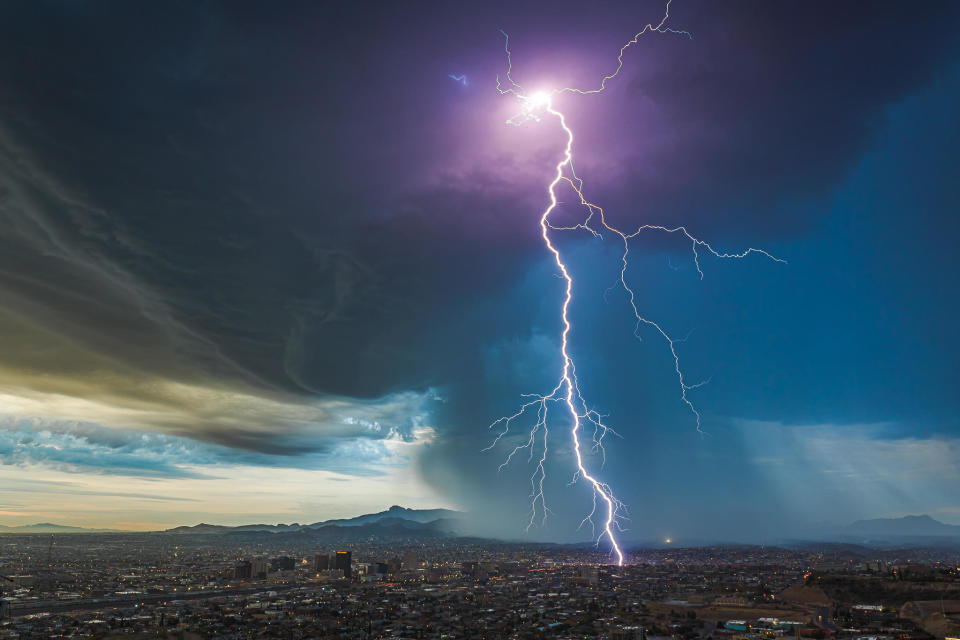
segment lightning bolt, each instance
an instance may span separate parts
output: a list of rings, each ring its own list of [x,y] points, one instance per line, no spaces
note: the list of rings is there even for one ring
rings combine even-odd
[[[705,277],[700,262],[701,251],[722,259],[741,259],[755,253],[779,263],[786,262],[761,249],[750,248],[734,253],[721,252],[689,232],[686,227],[645,224],[632,231],[623,231],[609,222],[603,208],[586,198],[582,179],[575,172],[573,160],[574,134],[562,112],[555,108],[552,97],[565,93],[585,95],[601,93],[622,70],[626,51],[646,33],[674,34],[693,39],[689,32],[666,27],[670,6],[668,0],[663,19],[656,25],[648,24],[620,48],[615,69],[603,77],[596,88],[584,89],[568,87],[530,94],[513,79],[512,56],[508,34],[502,30],[507,66],[504,82],[497,76],[497,89],[501,95],[513,95],[521,110],[507,121],[509,125],[520,126],[528,122],[539,122],[546,117],[556,118],[564,133],[566,142],[563,153],[556,165],[553,178],[547,186],[548,204],[539,218],[542,241],[553,258],[565,285],[560,315],[562,327],[560,353],[563,365],[557,384],[549,394],[526,394],[520,408],[514,413],[495,420],[487,429],[502,429],[484,451],[491,450],[507,437],[513,424],[530,412],[537,415],[525,441],[513,448],[498,469],[503,470],[521,451],[528,450],[528,461],[536,460],[531,478],[531,511],[527,529],[545,521],[549,512],[544,491],[548,450],[548,413],[552,405],[562,405],[571,422],[571,438],[576,464],[571,484],[586,480],[592,491],[593,508],[579,525],[590,523],[597,545],[606,537],[618,565],[624,564],[624,555],[615,531],[622,531],[622,522],[626,517],[624,504],[615,495],[609,485],[590,472],[584,460],[583,442],[584,430],[592,428],[592,452],[601,454],[605,463],[604,439],[608,434],[619,435],[603,421],[603,416],[589,407],[581,392],[574,361],[569,351],[572,326],[568,311],[573,300],[574,280],[561,253],[551,238],[551,232],[583,230],[600,239],[608,232],[619,238],[623,247],[618,285],[625,292],[635,320],[634,334],[639,340],[641,327],[648,327],[661,336],[670,350],[679,387],[679,397],[692,414],[698,432],[703,434],[700,413],[688,396],[689,392],[709,382],[687,383],[676,347],[687,339],[674,339],[660,324],[644,316],[638,306],[636,294],[627,281],[631,240],[646,230],[681,236],[690,245],[694,265],[701,280]],[[582,222],[571,226],[554,226],[549,218],[558,205],[557,189],[563,182],[570,187],[587,215]],[[601,521],[597,524],[598,508]]]
[[[452,74],[448,74],[448,77],[458,83],[462,84],[463,86],[467,86],[467,80],[466,75],[463,74],[459,75],[450,73]]]

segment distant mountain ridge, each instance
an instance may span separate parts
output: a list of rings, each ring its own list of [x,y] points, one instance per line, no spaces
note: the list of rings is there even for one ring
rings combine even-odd
[[[372,514],[367,514],[347,519],[338,519],[323,521],[308,525],[311,529],[333,524],[341,526],[356,526],[379,521],[389,518],[408,520],[414,522],[425,523],[437,520],[455,518],[462,515],[461,512],[445,509],[426,509],[422,510],[405,508],[401,506],[394,505],[385,511]]]
[[[863,520],[856,521],[843,529],[843,533],[864,535],[906,537],[960,537],[960,526],[947,524],[939,521],[928,515],[909,515],[899,518],[886,518]]]
[[[224,533],[233,529],[234,527],[219,525],[213,525],[205,523],[198,523],[200,524],[190,526],[184,525],[165,530],[164,533],[180,533],[203,534],[211,534]]]
[[[463,513],[447,509],[412,509],[394,505],[385,511],[348,518],[321,521],[310,524],[252,524],[233,526],[202,523],[175,527],[157,532],[190,535],[288,534],[326,530],[328,534],[336,530],[349,537],[375,536],[378,531],[385,534],[395,534],[414,532],[427,536],[438,535],[454,535]],[[80,533],[118,533],[123,531],[112,529],[97,529],[47,523],[37,523],[28,525],[0,525],[0,534],[10,533],[33,534]]]
[[[189,526],[180,526],[162,531],[139,533],[158,534],[228,536],[234,540],[259,541],[280,539],[342,542],[430,540],[468,535],[464,513],[447,509],[411,509],[395,505],[384,511],[349,518],[333,519],[307,524],[251,524],[232,526],[205,523]],[[910,515],[899,518],[884,518],[860,520],[844,526],[817,523],[800,538],[767,540],[766,543],[794,545],[821,544],[844,544],[875,548],[890,548],[896,546],[913,546],[943,545],[960,547],[960,525],[952,525],[937,520],[928,515]],[[0,534],[73,534],[124,533],[117,530],[88,528],[60,525],[49,522],[14,526],[0,524]],[[731,540],[688,539],[682,544],[695,547],[737,544],[753,544],[757,541]],[[638,540],[632,543],[632,547],[659,547],[662,543]]]
[[[115,531],[107,529],[96,529],[73,526],[60,525],[52,523],[35,523],[37,524],[10,526],[0,525],[0,533],[84,533]]]
[[[191,526],[181,526],[165,530],[166,533],[213,535],[231,533],[291,533],[305,531],[314,531],[330,527],[343,528],[369,527],[376,525],[399,527],[406,530],[427,531],[433,529],[439,532],[450,532],[454,530],[456,521],[463,513],[447,509],[411,509],[395,505],[384,511],[371,514],[365,514],[351,518],[326,520],[304,525],[298,523],[288,524],[257,524],[234,526],[214,525],[203,523]]]

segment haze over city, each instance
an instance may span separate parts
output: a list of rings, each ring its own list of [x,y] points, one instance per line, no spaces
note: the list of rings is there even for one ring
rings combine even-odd
[[[537,419],[529,414],[494,448],[492,422],[556,386],[561,370],[563,280],[538,226],[567,138],[546,108],[497,91],[507,72],[504,33],[509,33],[513,79],[533,92],[592,85],[616,68],[619,47],[665,15],[663,2],[376,4],[221,2],[4,2],[0,13],[0,526],[43,524],[153,532],[179,526],[317,523],[400,507],[460,511],[458,533],[523,542],[590,542],[593,490],[576,471],[567,418],[553,412],[542,488],[548,517],[528,528],[538,449],[500,465]],[[627,280],[641,311],[671,335],[703,430],[681,395],[669,342],[636,319],[620,282],[622,246],[612,233],[550,232],[577,285],[569,308],[571,352],[583,397],[616,433],[605,436],[605,454],[585,445],[586,462],[627,507],[620,537],[625,541],[750,542],[825,536],[859,520],[923,515],[960,526],[957,223],[960,63],[956,4],[673,1],[667,30],[649,32],[623,53],[623,69],[599,95],[557,94],[550,99],[576,133],[576,175],[615,226],[682,226],[723,254],[756,246],[775,258],[718,259],[674,232],[631,238]],[[584,211],[562,190],[554,225],[577,225]],[[518,111],[535,116],[508,127]]]

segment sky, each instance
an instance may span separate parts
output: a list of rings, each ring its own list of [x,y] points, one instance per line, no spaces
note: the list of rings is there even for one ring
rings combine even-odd
[[[593,86],[616,67],[619,47],[665,14],[663,2],[527,3],[164,2],[136,4],[44,0],[0,5],[0,525],[53,522],[90,527],[153,529],[193,523],[311,522],[401,506],[463,509],[474,533],[518,540],[589,540],[590,487],[574,482],[568,419],[552,414],[544,490],[550,517],[527,532],[532,472],[525,450],[500,471],[509,450],[527,441],[523,422],[491,449],[493,420],[518,410],[526,393],[549,393],[559,377],[563,284],[537,226],[566,139],[555,118],[507,126],[519,103],[496,89],[507,68],[502,29],[510,35],[514,79],[530,90]],[[960,525],[960,355],[957,259],[960,123],[960,4],[839,3],[673,0],[667,25],[693,34],[647,33],[624,53],[622,71],[601,94],[555,97],[576,137],[574,155],[585,193],[617,226],[679,225],[726,253],[757,246],[784,260],[700,258],[701,280],[688,243],[671,233],[638,236],[625,274],[642,312],[673,336],[685,377],[708,383],[687,393],[702,416],[702,431],[682,399],[668,343],[648,327],[638,329],[619,280],[621,250],[615,239],[578,230],[551,233],[575,280],[570,347],[584,398],[619,433],[585,460],[629,508],[624,540],[744,540],[794,536],[859,519],[924,513]],[[575,225],[584,213],[562,192],[555,221]]]

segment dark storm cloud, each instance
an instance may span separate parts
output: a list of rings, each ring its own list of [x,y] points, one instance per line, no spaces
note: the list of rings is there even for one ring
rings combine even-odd
[[[652,220],[688,224],[701,233],[736,239],[788,237],[806,233],[827,215],[830,198],[887,123],[886,107],[931,81],[957,54],[950,27],[960,15],[955,4],[941,3],[919,7],[916,13],[892,2],[865,7],[852,3],[826,5],[798,2],[715,4],[689,1],[672,5],[672,24],[681,24],[695,34],[694,40],[666,40],[634,52],[616,98],[570,99],[570,111],[582,119],[580,165],[596,177],[590,183],[612,206],[620,223]],[[608,125],[611,121],[623,123],[621,131]]]
[[[47,232],[10,236],[11,288],[24,288],[72,326],[57,328],[109,352],[143,350],[132,359],[178,378],[192,374],[179,364],[287,391],[335,392],[368,397],[427,383],[435,376],[428,365],[414,362],[422,315],[436,314],[453,285],[466,275],[462,289],[475,288],[477,277],[492,270],[463,267],[486,256],[489,231],[464,251],[464,223],[477,209],[520,218],[522,207],[482,191],[485,182],[473,182],[467,191],[440,184],[409,193],[402,183],[424,151],[413,144],[430,123],[417,130],[386,123],[372,89],[383,84],[372,80],[363,87],[342,86],[354,71],[332,59],[341,43],[360,54],[359,46],[334,33],[305,33],[289,19],[248,33],[261,17],[224,7],[185,11],[186,28],[174,34],[151,23],[170,24],[164,15],[99,15],[96,6],[65,11],[22,10],[63,41],[38,58],[30,56],[37,42],[11,32],[21,63],[6,70],[20,81],[10,83],[10,164],[23,165],[8,189],[38,192],[33,200],[13,199],[5,209],[12,228],[34,227]],[[296,47],[320,43],[300,60]],[[46,294],[24,273],[45,279]],[[81,188],[71,190],[52,175]],[[446,266],[455,255],[460,269]],[[287,40],[292,30],[301,42]]]
[[[501,104],[481,80],[502,70],[497,34],[460,33],[471,17],[437,6],[353,12],[338,6],[268,12],[261,5],[214,4],[146,9],[21,4],[8,7],[4,76],[7,170],[31,204],[7,200],[7,226],[31,237],[6,236],[7,287],[47,307],[104,351],[123,351],[151,366],[175,367],[170,358],[277,388],[369,396],[443,381],[432,359],[418,355],[438,337],[425,320],[457,311],[465,301],[500,290],[536,249],[527,209],[537,201],[507,161],[482,167],[491,147],[462,126],[479,120],[434,75],[458,59],[480,73],[470,98],[484,107]],[[820,7],[797,3],[756,6],[676,5],[673,22],[695,32],[695,41],[654,37],[636,49],[624,74],[627,101],[588,99],[570,106],[575,115],[588,107],[632,125],[629,110],[651,117],[650,127],[678,131],[651,152],[608,125],[605,131],[621,140],[607,160],[623,168],[594,182],[597,190],[625,183],[609,191],[616,204],[643,199],[644,215],[687,220],[713,230],[720,211],[737,211],[736,227],[758,224],[762,233],[799,224],[774,215],[779,205],[823,197],[857,158],[881,118],[883,105],[922,83],[946,56],[950,6],[903,15],[891,8]],[[549,51],[581,26],[571,6],[560,5],[554,11],[486,9],[479,25],[500,20],[517,31],[518,74],[524,75],[525,34]],[[661,10],[653,3],[640,9],[607,7],[589,25],[591,50],[579,51],[584,81],[610,65],[610,51],[625,27],[601,23],[614,15],[648,21]],[[596,150],[585,142],[584,165],[597,161]],[[518,151],[506,145],[493,151],[508,159]],[[466,139],[453,159],[444,148]]]
[[[114,426],[129,427],[131,409],[149,408],[136,425],[248,452],[287,456],[327,454],[343,442],[369,441],[372,449],[353,453],[371,462],[389,432],[408,439],[431,413],[440,438],[426,461],[428,477],[466,501],[496,501],[474,489],[492,467],[476,455],[484,424],[521,391],[539,391],[555,369],[556,292],[537,237],[536,217],[559,148],[551,122],[514,130],[502,125],[515,107],[493,90],[494,76],[503,69],[501,26],[514,36],[516,77],[534,87],[542,78],[586,86],[612,67],[617,47],[662,12],[662,3],[610,4],[584,10],[582,4],[456,6],[449,4],[356,6],[344,4],[178,3],[138,5],[7,3],[0,11],[0,284],[4,299],[0,327],[8,337],[0,370],[2,387],[95,401]],[[888,107],[926,85],[954,61],[957,4],[926,4],[906,10],[901,4],[709,3],[674,1],[672,24],[693,31],[694,41],[653,34],[628,52],[623,76],[602,96],[562,98],[578,134],[578,170],[617,222],[686,223],[709,240],[789,248],[829,217],[829,202],[885,126]],[[724,292],[691,311],[759,334],[764,301],[724,275],[739,267],[724,265],[711,285]],[[584,357],[602,380],[625,378],[629,365],[606,366],[609,353],[632,354],[608,332],[591,329]],[[585,268],[600,294],[616,274],[613,249],[583,249],[575,237],[568,248],[601,253],[605,267]],[[636,269],[647,300],[682,301],[677,289],[658,288],[643,278],[658,264],[652,259]],[[648,246],[661,264],[666,251],[689,277],[688,248],[657,238]],[[733,298],[757,312],[752,322],[715,310]],[[676,395],[669,376],[649,382],[649,397]],[[610,385],[609,406],[632,398],[633,387]],[[351,418],[384,425],[383,434],[369,434]],[[470,86],[449,82],[449,73],[468,74]],[[430,387],[438,387],[447,402],[434,407]],[[496,365],[507,351],[511,366]]]

